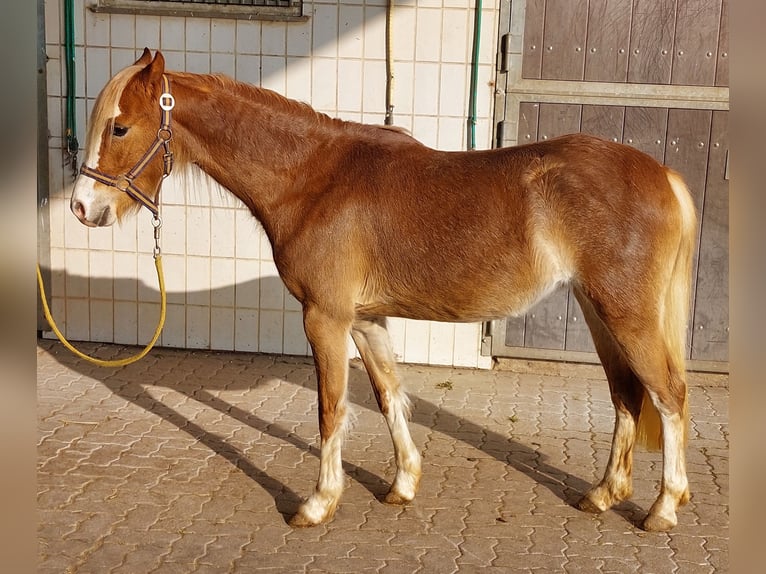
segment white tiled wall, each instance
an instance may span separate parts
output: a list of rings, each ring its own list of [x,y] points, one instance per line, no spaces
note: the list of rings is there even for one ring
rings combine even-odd
[[[95,14],[85,7],[89,0],[76,0],[77,137],[84,146],[86,119],[101,88],[112,75],[135,60],[145,46],[163,51],[169,69],[203,73],[224,73],[307,102],[322,113],[351,120],[382,124],[385,111],[385,0],[345,0],[304,2],[305,22],[267,22],[217,19]],[[171,176],[163,188],[162,251],[168,295],[167,322],[159,344],[167,346],[309,355],[299,304],[284,289],[273,262],[270,247],[259,226],[237,199],[207,181],[180,182]],[[46,0],[51,183],[50,198],[52,286],[52,310],[68,338],[142,345],[152,336],[159,310],[157,284],[152,257],[152,226],[147,212],[113,228],[91,230],[81,225],[67,210],[72,181],[71,168],[63,166],[65,70],[63,58],[63,0]],[[394,87],[394,121],[429,146],[447,150],[465,149],[473,17],[473,0],[419,0],[396,2],[393,21]],[[397,355],[405,362],[488,367],[491,361],[480,354],[481,325],[436,323],[391,319],[390,328]],[[480,58],[477,137],[478,147],[489,147],[498,7],[485,1]]]

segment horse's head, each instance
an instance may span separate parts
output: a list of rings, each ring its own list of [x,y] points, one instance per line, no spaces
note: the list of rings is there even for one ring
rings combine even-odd
[[[162,178],[169,172],[172,157],[169,152],[171,97],[167,97],[167,80],[164,74],[164,58],[158,51],[153,58],[146,48],[143,55],[131,66],[121,71],[110,80],[99,95],[92,113],[87,135],[84,163],[76,180],[70,204],[71,210],[83,224],[91,227],[111,225],[126,214],[138,210],[143,204],[156,214],[156,203]]]

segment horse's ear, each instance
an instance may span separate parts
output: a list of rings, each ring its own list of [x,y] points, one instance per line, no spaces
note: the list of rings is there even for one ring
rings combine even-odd
[[[165,70],[165,61],[163,56],[160,51],[157,51],[152,61],[145,66],[144,69],[139,72],[139,77],[145,85],[150,86],[158,85],[161,80],[161,77]]]
[[[152,59],[151,55],[151,51],[146,47],[145,47],[141,56],[133,65],[138,65],[145,66],[150,63]]]

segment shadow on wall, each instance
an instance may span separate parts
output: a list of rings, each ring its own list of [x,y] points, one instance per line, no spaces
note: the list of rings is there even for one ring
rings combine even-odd
[[[289,355],[310,356],[310,349],[303,330],[301,306],[287,291],[279,277],[269,276],[238,283],[200,290],[168,291],[165,327],[157,345],[161,347],[277,353]],[[49,281],[46,289],[54,320],[70,340],[142,345],[150,340],[159,319],[160,299],[156,275],[152,277],[154,284],[148,285],[140,279],[126,278],[93,278],[69,274],[63,269],[54,272],[59,285],[65,285],[66,298],[57,298],[51,303]],[[142,275],[154,274],[154,266],[149,257],[140,257],[138,262]],[[173,272],[167,256],[162,259],[166,285],[174,282]],[[43,276],[50,276],[51,271],[44,271]]]
[[[300,389],[316,390],[316,381],[310,359],[299,359],[260,354],[224,353],[198,361],[193,360],[193,351],[158,349],[137,363],[116,369],[101,368],[78,359],[61,346],[44,343],[56,360],[65,367],[100,382],[116,395],[177,427],[243,472],[274,498],[276,507],[286,522],[297,510],[302,495],[265,470],[267,460],[262,462],[252,456],[258,448],[244,452],[231,439],[214,433],[214,423],[206,429],[195,421],[196,415],[181,414],[175,407],[178,401],[159,399],[148,391],[151,386],[166,387],[193,400],[198,413],[215,412],[238,421],[256,431],[319,458],[318,435],[309,436],[296,430],[298,422],[290,419],[289,409],[283,420],[269,420],[270,411],[263,417],[256,413],[252,401],[238,405],[218,397],[219,391],[256,390],[260,387],[268,393],[276,380],[286,382]],[[548,463],[545,456],[536,450],[533,442],[509,439],[457,414],[410,394],[412,405],[411,427],[417,440],[416,424],[464,443],[511,467],[548,490],[567,504],[575,504],[590,487],[588,482]],[[364,370],[351,368],[349,376],[349,401],[359,409],[379,412]],[[391,484],[386,479],[345,460],[342,466],[347,475],[382,502]],[[637,525],[646,513],[628,500],[612,509],[630,523]],[[114,358],[116,351],[125,351],[111,346],[88,343],[87,348],[103,358]],[[304,461],[296,467],[304,480],[313,480],[316,465]],[[310,415],[316,421],[316,402],[310,412],[292,413],[299,421]]]

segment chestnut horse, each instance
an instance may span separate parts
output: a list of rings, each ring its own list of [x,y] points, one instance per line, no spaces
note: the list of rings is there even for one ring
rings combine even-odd
[[[642,525],[647,530],[668,530],[677,523],[676,509],[690,498],[685,466],[687,411],[685,349],[697,215],[682,177],[634,148],[579,134],[517,147],[484,151],[446,152],[430,149],[400,130],[333,119],[276,93],[219,76],[166,72],[163,55],[145,50],[141,58],[109,81],[98,98],[89,124],[85,161],[71,198],[71,210],[84,225],[107,226],[143,205],[156,212],[160,182],[173,164],[199,167],[242,201],[265,229],[281,279],[303,308],[304,326],[316,366],[321,444],[320,467],[316,488],[290,522],[296,526],[316,525],[332,518],[345,485],[340,452],[347,418],[348,334],[356,344],[392,436],[397,472],[385,501],[401,505],[414,499],[421,476],[421,459],[408,430],[409,402],[395,374],[395,359],[386,328],[386,316],[439,321],[480,321],[523,313],[560,284],[570,283],[581,305],[609,383],[616,414],[611,453],[603,479],[586,493],[577,506],[590,512],[601,512],[632,495],[632,454],[635,442],[664,450],[661,489]]]

